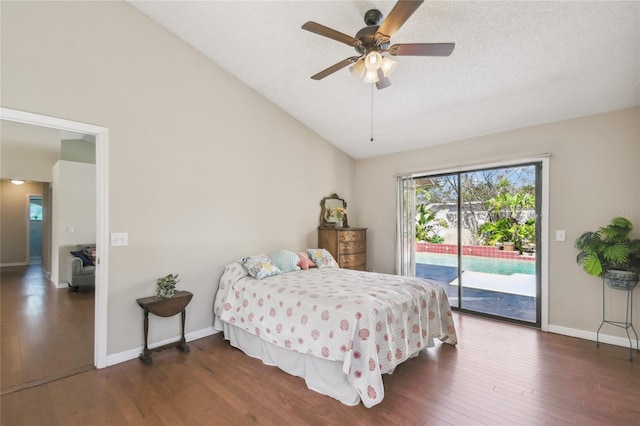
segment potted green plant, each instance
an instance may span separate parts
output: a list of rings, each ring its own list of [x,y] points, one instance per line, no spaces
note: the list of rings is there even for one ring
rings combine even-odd
[[[160,297],[168,298],[172,298],[176,291],[176,285],[179,281],[178,274],[169,274],[169,275],[157,279],[156,295]]]
[[[627,290],[634,288],[638,282],[638,274],[640,270],[640,239],[631,239],[630,234],[633,228],[632,224],[628,219],[621,217],[614,217],[609,225],[601,227],[596,231],[588,231],[579,236],[575,241],[575,246],[579,251],[576,259],[578,264],[582,266],[585,272],[591,276],[602,277],[610,288]]]

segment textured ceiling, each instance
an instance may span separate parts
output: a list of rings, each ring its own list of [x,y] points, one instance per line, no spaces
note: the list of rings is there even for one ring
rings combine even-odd
[[[372,92],[371,85],[357,81],[345,68],[319,81],[310,80],[310,76],[356,53],[351,47],[300,29],[301,25],[311,20],[350,35],[365,26],[363,16],[368,9],[377,8],[386,16],[396,1],[143,1],[132,5],[188,43],[294,117],[354,158],[366,158],[549,122],[640,105],[640,2],[482,1],[425,2],[392,38],[392,43],[433,42],[456,42],[456,48],[450,57],[397,57],[398,65],[391,78],[392,86]],[[374,142],[370,141],[372,103]]]

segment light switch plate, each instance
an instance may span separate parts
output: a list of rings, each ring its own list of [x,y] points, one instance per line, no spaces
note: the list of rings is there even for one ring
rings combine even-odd
[[[121,246],[128,246],[128,233],[124,232],[121,232],[117,233],[111,233],[111,245],[112,247]]]
[[[566,237],[565,230],[557,230],[556,233],[556,241],[562,241],[562,242],[566,241]]]

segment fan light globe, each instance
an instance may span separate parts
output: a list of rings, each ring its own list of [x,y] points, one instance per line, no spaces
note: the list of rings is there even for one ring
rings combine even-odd
[[[349,70],[352,74],[354,76],[359,79],[362,79],[364,74],[365,68],[364,59],[360,59],[360,60],[350,67]]]
[[[377,70],[368,69],[364,74],[363,81],[365,83],[375,83],[379,82],[379,79]]]
[[[397,66],[397,62],[385,57],[382,59],[381,68],[383,73],[385,77],[388,77],[394,71]]]
[[[375,71],[379,69],[381,67],[383,58],[382,57],[380,53],[376,51],[371,51],[366,55],[365,60],[365,66],[367,70],[371,70]]]

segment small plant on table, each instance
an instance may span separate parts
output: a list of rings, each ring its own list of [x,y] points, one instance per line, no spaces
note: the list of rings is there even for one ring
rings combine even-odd
[[[169,274],[169,275],[157,279],[156,295],[160,297],[168,298],[172,298],[176,291],[176,284],[180,281],[178,278],[178,274]]]

